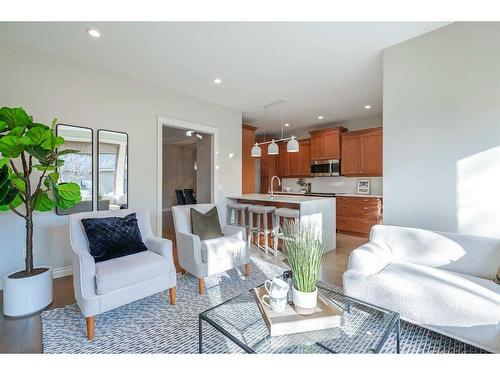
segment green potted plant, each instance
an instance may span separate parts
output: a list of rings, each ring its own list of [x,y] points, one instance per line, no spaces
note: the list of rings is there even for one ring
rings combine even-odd
[[[324,252],[324,247],[322,241],[321,232],[316,225],[309,223],[293,223],[285,225],[284,233],[284,245],[286,250],[287,260],[292,270],[292,278],[293,282],[292,291],[292,295],[294,307],[297,312],[302,315],[308,315],[313,313],[317,304],[317,289],[316,285]]]
[[[64,163],[59,157],[64,154],[75,153],[75,150],[66,150],[58,152],[57,148],[64,143],[64,139],[55,133],[55,119],[50,127],[33,121],[23,108],[15,108],[1,107],[0,112],[0,211],[11,211],[25,221],[25,269],[4,276],[4,314],[10,316],[22,316],[41,310],[52,302],[52,270],[48,267],[35,268],[33,260],[33,217],[35,211],[50,211],[56,207],[70,208],[81,201],[80,186],[75,183],[59,183],[59,176],[57,169]]]

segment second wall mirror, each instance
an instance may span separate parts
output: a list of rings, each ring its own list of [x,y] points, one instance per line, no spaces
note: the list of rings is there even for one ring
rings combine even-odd
[[[115,210],[128,208],[128,136],[126,133],[106,130],[98,130],[97,151],[98,149],[98,171],[97,175],[98,191],[98,210]]]
[[[58,215],[64,215],[82,212],[91,212],[93,209],[93,133],[92,129],[85,127],[62,124],[58,124],[56,128],[57,135],[61,136],[65,139],[65,143],[59,147],[58,151],[69,149],[78,151],[78,153],[63,155],[59,158],[64,161],[64,165],[58,169],[60,182],[73,182],[79,184],[83,200],[70,209],[55,208]]]

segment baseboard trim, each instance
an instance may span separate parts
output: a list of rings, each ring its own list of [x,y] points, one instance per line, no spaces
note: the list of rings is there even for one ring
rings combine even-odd
[[[68,266],[53,268],[53,279],[55,279],[71,275],[73,274],[73,267],[74,266],[70,265]],[[3,290],[3,278],[0,278],[0,290]]]

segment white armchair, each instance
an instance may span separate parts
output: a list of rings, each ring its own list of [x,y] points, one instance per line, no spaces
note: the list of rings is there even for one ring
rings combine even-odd
[[[219,216],[219,219],[224,236],[203,241],[196,235],[192,234],[190,209],[193,208],[204,214],[217,205],[213,204],[197,204],[193,205],[184,205],[172,207],[172,212],[177,244],[177,253],[180,266],[185,270],[198,278],[199,294],[204,294],[204,278],[211,275],[231,269],[245,264],[245,274],[248,276],[250,272],[250,259],[246,244],[246,231],[244,227],[229,225],[223,225]],[[218,206],[218,212],[221,212]]]
[[[176,271],[174,266],[172,254],[172,243],[169,239],[158,238],[153,235],[150,222],[149,213],[145,210],[127,210],[89,212],[70,215],[70,241],[73,252],[73,277],[75,297],[87,324],[87,338],[92,341],[94,334],[94,316],[165,290],[170,288],[170,303],[175,304]],[[135,212],[143,241],[148,249],[139,253],[96,263],[89,252],[88,241],[81,220],[86,218],[122,217]]]

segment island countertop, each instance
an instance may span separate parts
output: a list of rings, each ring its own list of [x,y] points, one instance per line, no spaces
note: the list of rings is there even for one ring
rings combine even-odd
[[[225,198],[243,203],[248,203],[256,205],[273,206],[277,208],[285,207],[299,210],[299,219],[302,224],[311,224],[321,229],[323,244],[326,251],[331,251],[335,249],[336,245],[336,199],[333,197],[325,197],[298,195],[274,195],[253,193],[253,194],[230,195]]]
[[[247,200],[255,201],[276,202],[284,203],[301,204],[301,203],[315,201],[329,199],[335,199],[331,197],[304,196],[306,195],[290,195],[278,194],[271,196],[268,194],[263,194],[253,193],[251,194],[246,194],[227,196],[228,199]]]

